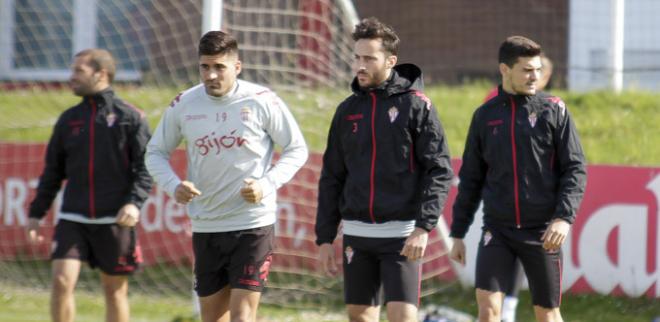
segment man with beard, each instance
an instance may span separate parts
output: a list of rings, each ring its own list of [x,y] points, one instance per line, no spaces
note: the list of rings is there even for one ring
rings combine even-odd
[[[67,182],[52,244],[52,277],[51,316],[53,321],[73,321],[75,317],[74,289],[78,279],[82,261],[87,261],[92,268],[99,267],[106,301],[106,321],[129,321],[128,285],[127,276],[134,273],[142,259],[140,249],[137,243],[135,226],[139,219],[140,208],[147,198],[152,182],[144,164],[144,150],[150,135],[144,113],[118,98],[111,87],[115,72],[115,61],[108,51],[100,49],[88,49],[76,54],[71,69],[70,85],[75,95],[83,97],[82,102],[62,113],[55,126],[46,151],[45,167],[37,188],[37,194],[29,209],[28,240],[34,243],[42,241],[44,237],[39,234],[39,222],[46,214],[65,179]]]
[[[322,269],[329,275],[337,275],[335,253],[332,244],[337,235],[339,224],[343,224],[343,261],[345,300],[350,321],[379,321],[381,294],[382,288],[389,321],[417,321],[421,276],[421,261],[427,245],[428,234],[435,226],[447,196],[452,175],[448,150],[443,130],[434,107],[424,94],[421,70],[413,64],[396,65],[399,39],[392,29],[373,17],[360,22],[353,33],[356,76],[352,84],[353,94],[338,106],[330,128],[319,186],[318,209],[315,227]]]
[[[539,92],[538,85],[541,68],[541,47],[532,40],[519,36],[511,36],[502,43],[499,52],[499,68],[503,79],[497,95],[475,111],[469,130],[464,152],[457,197],[453,209],[453,217],[450,236],[454,239],[450,258],[465,265],[465,247],[463,239],[473,220],[479,204],[483,200],[484,225],[476,261],[476,296],[479,308],[479,321],[499,322],[505,288],[511,284],[512,272],[519,258],[528,279],[537,321],[563,321],[560,312],[562,264],[561,246],[565,240],[583,196],[586,183],[586,170],[585,159],[575,126],[561,98]]]
[[[176,97],[164,115],[147,147],[146,160],[149,171],[160,186],[180,203],[187,204],[193,233],[195,289],[200,301],[202,321],[256,321],[256,314],[261,294],[267,279],[273,251],[274,225],[276,218],[276,190],[290,180],[307,159],[308,153],[302,134],[295,120],[282,100],[270,89],[236,78],[241,71],[237,40],[223,31],[209,31],[200,39],[198,50],[200,76],[203,82]],[[188,164],[187,179],[182,181],[168,162],[172,151],[185,140]],[[275,143],[283,148],[276,164],[271,165]]]

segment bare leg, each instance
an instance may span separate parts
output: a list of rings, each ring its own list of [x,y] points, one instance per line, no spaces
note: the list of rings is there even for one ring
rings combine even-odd
[[[347,304],[347,310],[349,317],[349,322],[375,322],[379,321],[380,310],[380,306],[357,305]]]
[[[219,291],[209,296],[199,297],[202,322],[230,322],[230,317],[229,305],[230,301],[230,290],[228,285]]]
[[[404,302],[388,302],[386,307],[388,320],[392,322],[415,322],[418,320],[417,313],[417,307],[412,304]]]
[[[534,308],[535,315],[538,322],[563,322],[560,312],[559,308],[545,308],[535,305]]]
[[[255,322],[261,293],[259,292],[234,288],[236,289],[231,289],[230,307],[231,315],[231,322]]]
[[[52,280],[51,303],[51,317],[54,322],[70,322],[74,321],[75,315],[75,309],[74,290],[79,276],[81,265],[81,261],[76,259],[57,259],[52,261]]]
[[[101,272],[101,278],[102,286],[104,291],[106,308],[106,322],[128,322],[130,318],[130,311],[128,297],[128,280],[126,276],[109,275]]]
[[[476,289],[476,295],[479,311],[479,322],[500,322],[501,309],[504,293],[500,292],[493,292],[480,289]]]

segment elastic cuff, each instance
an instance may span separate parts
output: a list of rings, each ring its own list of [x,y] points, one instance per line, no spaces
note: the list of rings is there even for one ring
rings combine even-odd
[[[574,222],[574,217],[568,216],[569,217],[561,216],[554,216],[553,219],[559,219],[563,220],[572,225]]]
[[[463,238],[465,237],[466,233],[467,232],[458,233],[460,232],[451,231],[449,236],[452,238],[464,239]]]
[[[270,181],[267,177],[263,177],[257,180],[257,181],[261,188],[262,189],[263,197],[265,197],[275,192],[276,188]]]
[[[162,187],[162,188],[170,197],[174,198],[176,189],[178,186],[182,181],[178,180],[174,181],[171,182],[171,183],[167,185]]]
[[[430,233],[435,227],[435,225],[426,223],[416,223],[415,227],[418,228],[420,228]]]

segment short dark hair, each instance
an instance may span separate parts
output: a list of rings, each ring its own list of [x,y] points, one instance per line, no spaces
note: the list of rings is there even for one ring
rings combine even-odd
[[[222,31],[209,31],[203,35],[199,42],[198,52],[199,56],[205,55],[209,55],[228,54],[238,53],[238,45],[237,41],[234,37],[229,34]]]
[[[88,65],[92,67],[94,71],[99,71],[103,69],[107,71],[109,83],[113,83],[116,70],[116,64],[114,59],[111,53],[105,49],[92,48],[79,51],[74,57],[85,57],[89,58]]]
[[[384,50],[393,55],[397,55],[398,51],[399,39],[393,28],[381,22],[373,16],[362,20],[359,24],[356,25],[352,37],[355,42],[361,39],[382,39],[382,46]]]
[[[532,40],[522,36],[510,36],[501,45],[499,51],[499,63],[503,63],[510,67],[512,67],[517,62],[519,57],[533,57],[542,55],[542,50],[541,46]]]

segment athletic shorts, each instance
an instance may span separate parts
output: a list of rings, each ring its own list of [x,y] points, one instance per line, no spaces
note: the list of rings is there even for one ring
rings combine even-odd
[[[381,298],[384,292],[384,303],[393,301],[410,303],[418,307],[420,293],[421,269],[420,260],[410,261],[400,253],[403,248],[406,238],[375,238],[344,235],[343,244],[344,295],[346,304],[377,306],[381,304]]]
[[[115,224],[87,224],[64,220],[59,220],[55,228],[52,247],[51,259],[77,259],[83,261],[87,261],[92,268],[98,267],[103,272],[110,275],[128,275],[137,270],[142,262],[142,256],[140,247],[137,243],[136,231],[134,227],[126,227]]]
[[[546,228],[532,229],[523,229],[500,227],[484,226],[476,260],[476,288],[494,292],[505,292],[513,282],[516,259],[520,260],[527,276],[533,304],[545,308],[556,308],[560,306],[561,299],[562,259],[562,250],[552,252],[546,251],[542,246],[541,238]]]
[[[193,233],[193,248],[195,259],[194,268],[195,280],[194,287],[198,296],[203,297],[212,295],[228,285],[232,288],[250,290],[258,292],[262,291],[266,283],[272,258],[274,239],[274,229],[271,225],[252,229],[228,232],[208,233]]]

